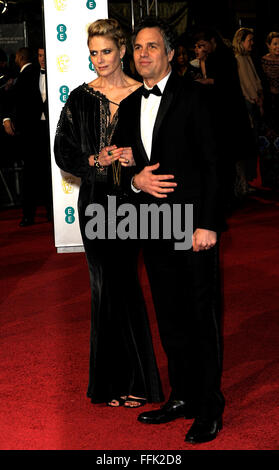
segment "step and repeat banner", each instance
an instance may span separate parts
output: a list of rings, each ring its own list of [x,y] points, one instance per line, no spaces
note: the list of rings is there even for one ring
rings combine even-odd
[[[58,252],[82,251],[83,247],[79,227],[77,204],[80,180],[72,175],[61,171],[56,165],[53,152],[54,139],[57,125],[62,108],[72,90],[84,82],[89,82],[96,78],[90,59],[87,44],[87,29],[89,24],[98,19],[108,17],[108,11],[107,0],[44,0],[45,45],[46,49],[47,82],[51,149],[53,193],[55,246]]]

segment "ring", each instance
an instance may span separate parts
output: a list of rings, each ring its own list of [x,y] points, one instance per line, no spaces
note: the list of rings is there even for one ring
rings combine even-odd
[[[108,156],[112,156],[113,154],[113,152],[109,150],[108,152]]]
[[[128,164],[129,162],[129,160],[125,160],[125,163]]]

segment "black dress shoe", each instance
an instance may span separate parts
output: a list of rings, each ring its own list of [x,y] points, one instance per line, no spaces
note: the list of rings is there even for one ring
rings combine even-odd
[[[166,423],[174,420],[178,418],[183,417],[187,419],[191,419],[195,416],[193,411],[192,411],[187,403],[181,400],[170,400],[159,409],[147,412],[141,413],[138,417],[138,421],[148,424],[157,424]]]
[[[215,419],[204,419],[197,417],[194,422],[190,429],[186,435],[185,441],[193,444],[197,443],[201,443],[208,442],[213,440],[217,437],[218,433],[222,428],[222,417]]]
[[[29,226],[34,224],[34,219],[32,218],[23,217],[20,223],[19,224],[20,227],[24,227]]]

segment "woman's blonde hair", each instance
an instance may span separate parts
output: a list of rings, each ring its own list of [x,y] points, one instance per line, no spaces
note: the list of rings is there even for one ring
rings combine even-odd
[[[254,32],[252,28],[248,28],[242,27],[237,30],[234,36],[232,43],[233,48],[235,56],[236,55],[246,55],[246,52],[244,48],[243,43],[247,37],[247,36],[251,34],[254,35]]]
[[[279,32],[270,32],[267,37],[266,42],[267,46],[268,44],[269,46],[274,38],[279,38]]]
[[[95,36],[104,36],[108,37],[113,40],[118,48],[119,49],[124,45],[126,45],[126,38],[123,31],[116,19],[99,19],[89,25],[88,30],[88,45],[90,39]]]

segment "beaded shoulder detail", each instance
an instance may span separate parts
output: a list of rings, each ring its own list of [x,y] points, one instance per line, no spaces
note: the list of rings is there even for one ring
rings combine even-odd
[[[88,85],[87,83],[83,83],[82,88],[87,92],[95,96],[102,101],[109,103],[115,104],[115,105],[119,106],[119,103],[114,102],[108,99],[104,94],[97,90],[96,90]]]
[[[119,106],[118,104],[113,102],[108,99],[105,95],[89,86],[89,85],[85,83],[80,87],[86,92],[90,94],[99,100],[100,106],[99,118],[100,126],[100,130],[99,153],[105,146],[109,146],[111,143],[112,137],[116,127],[118,120],[118,109],[114,114],[112,120],[109,104],[111,103],[115,104]],[[107,167],[101,170],[97,169],[97,174],[101,179],[106,178],[107,172]]]

